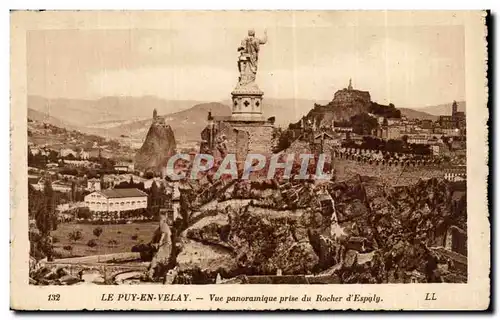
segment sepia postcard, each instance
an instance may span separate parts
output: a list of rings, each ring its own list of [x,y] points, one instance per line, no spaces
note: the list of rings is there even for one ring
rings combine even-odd
[[[488,162],[487,11],[11,11],[11,309],[18,310],[484,310],[490,307],[490,230],[487,195]]]

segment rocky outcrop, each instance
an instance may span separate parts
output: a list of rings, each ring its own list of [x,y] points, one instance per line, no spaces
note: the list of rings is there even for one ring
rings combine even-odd
[[[369,92],[350,89],[344,89],[336,92],[332,101],[326,105],[321,105],[315,104],[313,109],[308,114],[306,118],[315,121],[316,125],[322,126],[324,125],[331,126],[332,121],[350,121],[351,117],[358,114],[370,112],[371,101]]]
[[[146,171],[161,172],[161,169],[166,165],[168,160],[176,151],[176,143],[173,131],[171,127],[165,123],[164,119],[160,117],[155,117],[142,146],[137,153],[135,157],[135,167],[140,170]]]
[[[274,276],[281,273],[282,277],[300,275],[335,277],[341,283],[362,283],[463,281],[464,277],[445,254],[435,254],[434,246],[443,246],[447,226],[456,225],[466,231],[466,211],[452,207],[452,191],[449,183],[439,179],[433,179],[402,187],[389,187],[376,178],[359,176],[343,182],[326,182],[321,185],[308,185],[304,182],[272,183],[265,181],[247,186],[248,182],[238,182],[225,190],[223,199],[206,198],[206,205],[200,204],[198,200],[191,200],[199,211],[191,214],[192,221],[179,238],[181,245],[176,261],[180,272],[175,283],[214,283],[218,273],[224,280],[233,277]],[[335,216],[318,202],[324,189],[333,199]],[[300,199],[307,198],[307,206],[286,197],[290,190],[296,190]],[[224,184],[214,185],[212,192],[216,193]],[[195,199],[201,199],[201,194]]]

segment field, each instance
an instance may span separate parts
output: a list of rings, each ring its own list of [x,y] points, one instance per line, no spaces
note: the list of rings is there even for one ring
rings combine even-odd
[[[109,225],[94,225],[88,224],[66,223],[59,224],[57,229],[51,233],[52,237],[57,239],[54,245],[56,252],[61,253],[66,257],[73,256],[83,256],[125,252],[130,252],[132,247],[137,244],[150,242],[154,232],[158,226],[158,222],[149,222],[147,223],[140,223]],[[75,230],[81,230],[82,238],[76,241],[69,240],[69,234]],[[101,227],[103,231],[99,238],[93,234],[93,230],[98,227]],[[98,244],[94,247],[89,247],[87,244],[90,239],[95,239]],[[72,246],[72,251],[64,250],[63,247],[68,245]],[[116,244],[108,243],[112,240],[116,240]]]

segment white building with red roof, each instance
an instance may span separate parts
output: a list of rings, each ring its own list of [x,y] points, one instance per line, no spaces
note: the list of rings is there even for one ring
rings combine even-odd
[[[97,190],[85,196],[85,203],[90,211],[105,212],[117,211],[117,212],[129,210],[143,209],[147,208],[147,199],[148,197],[146,193],[138,189],[132,188],[128,189],[115,189]]]

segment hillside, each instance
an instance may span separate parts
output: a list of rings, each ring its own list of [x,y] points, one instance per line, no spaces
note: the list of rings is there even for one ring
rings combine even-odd
[[[88,134],[62,127],[56,126],[46,121],[46,117],[42,116],[42,121],[33,119],[29,115],[28,122],[28,141],[36,146],[43,146],[53,150],[58,150],[68,148],[78,151],[80,150],[93,151],[97,152],[100,147],[103,156],[113,158],[118,158],[129,159],[133,155],[134,151],[126,145],[120,144],[117,140],[111,139],[107,139],[101,136]],[[41,115],[35,112],[30,114],[36,117]]]
[[[60,128],[73,129],[74,126],[63,121],[58,118],[51,116],[48,114],[29,108],[28,109],[28,119],[53,125]]]
[[[188,101],[166,100],[151,96],[135,97],[105,97],[95,100],[73,99],[49,99],[37,96],[28,96],[28,108],[47,114],[52,117],[57,118],[69,124],[77,126],[99,129],[99,124],[111,121],[119,121],[136,120],[149,118],[155,108],[161,114],[166,114],[180,111],[191,107],[200,102],[196,101]]]
[[[407,108],[400,108],[398,109],[402,112],[400,113],[405,116],[409,119],[413,119],[428,120],[436,121],[439,117],[425,112],[413,109]]]
[[[204,103],[202,104],[198,104],[186,110],[166,115],[161,115],[159,116],[165,119],[165,123],[171,127],[174,133],[176,140],[181,142],[198,141],[200,133],[207,123],[208,112],[211,111],[214,116],[227,116],[231,114],[229,107],[220,103]],[[131,138],[144,140],[145,137],[151,123],[151,118],[148,119],[130,122],[108,129],[108,134],[114,136],[125,135]]]
[[[269,98],[264,95],[263,104],[263,113],[265,118],[276,117],[275,125],[283,127],[287,127],[289,123],[297,122],[302,116],[310,110],[315,103],[325,104],[329,101],[319,101],[307,99],[283,99]],[[222,103],[231,106],[231,101],[225,99]]]
[[[437,116],[442,115],[451,115],[452,106],[452,102],[449,103],[432,106],[428,106],[416,109],[413,109],[433,115]],[[457,101],[458,107],[458,111],[465,112],[466,112],[466,102],[464,101]]]

